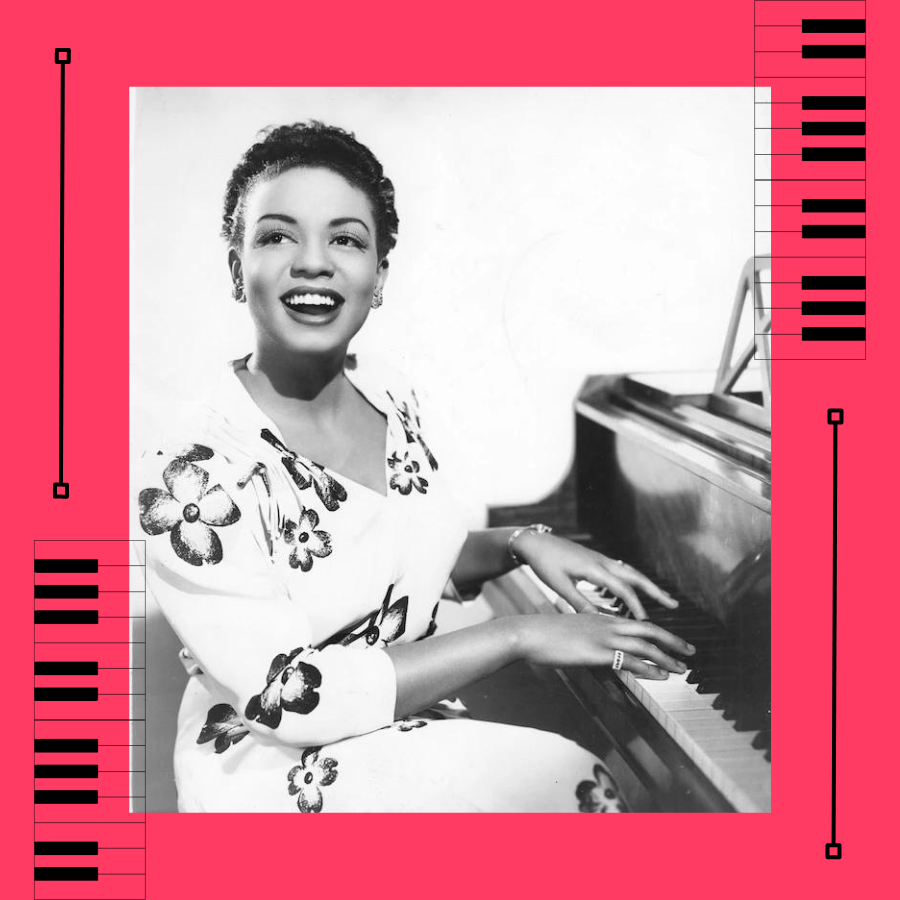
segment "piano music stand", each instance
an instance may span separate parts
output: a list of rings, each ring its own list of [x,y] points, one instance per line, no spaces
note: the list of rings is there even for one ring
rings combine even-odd
[[[763,355],[759,358],[763,365],[764,375],[762,382],[763,405],[767,411],[770,407],[771,378],[770,351],[771,312],[767,313],[764,307],[759,272],[765,269],[771,269],[771,258],[767,256],[749,258],[742,269],[714,389],[714,393],[721,395],[729,394],[751,361],[756,357],[756,348],[761,345]],[[741,352],[736,361],[732,364],[734,349],[747,295],[753,297],[754,313],[754,338]]]

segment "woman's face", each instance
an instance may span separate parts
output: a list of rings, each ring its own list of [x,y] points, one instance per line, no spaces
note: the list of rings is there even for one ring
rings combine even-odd
[[[260,347],[309,354],[343,352],[364,323],[371,308],[373,292],[384,284],[387,266],[378,264],[374,218],[367,196],[333,171],[321,168],[293,168],[255,186],[246,200],[244,236],[242,252],[230,251],[229,258],[233,276],[241,278]]]

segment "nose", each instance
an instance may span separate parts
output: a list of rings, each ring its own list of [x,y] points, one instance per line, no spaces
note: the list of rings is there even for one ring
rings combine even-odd
[[[298,242],[292,261],[291,274],[295,277],[310,277],[333,274],[334,266],[327,252],[327,247],[318,241],[312,240]]]

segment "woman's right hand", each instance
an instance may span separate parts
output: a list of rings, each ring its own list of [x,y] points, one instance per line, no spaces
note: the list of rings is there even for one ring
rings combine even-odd
[[[689,656],[695,652],[695,647],[652,622],[618,618],[594,613],[575,614],[518,616],[510,621],[515,633],[519,656],[535,664],[555,666],[612,666],[616,649],[624,652],[623,668],[637,676],[661,680],[667,678],[669,672],[684,673],[686,666],[670,653]]]

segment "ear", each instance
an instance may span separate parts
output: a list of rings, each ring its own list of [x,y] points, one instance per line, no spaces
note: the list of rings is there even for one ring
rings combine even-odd
[[[243,280],[242,262],[239,252],[234,248],[230,248],[228,252],[228,261],[232,284]]]
[[[380,290],[383,288],[388,276],[389,263],[386,258],[379,263],[376,274],[376,288]]]

